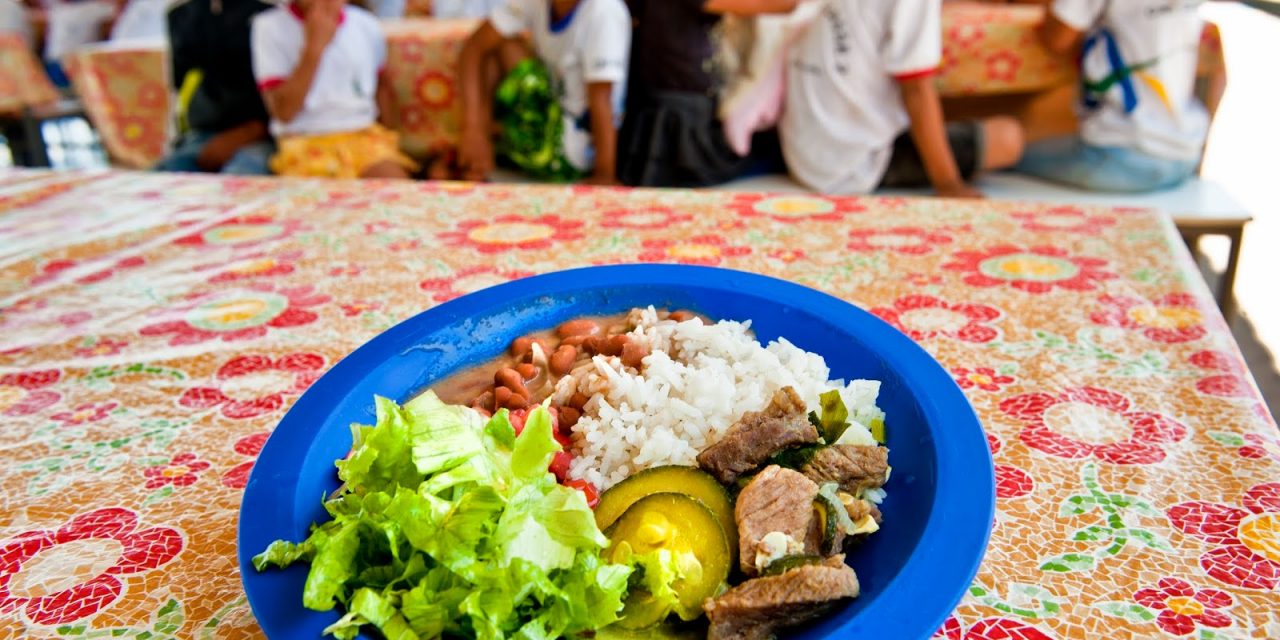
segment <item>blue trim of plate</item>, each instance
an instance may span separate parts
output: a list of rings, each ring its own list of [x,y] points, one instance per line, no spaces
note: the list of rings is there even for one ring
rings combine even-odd
[[[976,575],[990,536],[995,506],[995,480],[989,448],[976,414],[948,372],[921,347],[877,317],[842,300],[797,284],[755,274],[715,268],[672,265],[624,265],[576,269],[527,278],[476,292],[425,311],[380,334],[339,362],[307,391],[285,415],[263,449],[245,490],[238,528],[238,553],[243,583],[251,608],[267,636],[275,640],[316,638],[339,614],[304,610],[300,597],[308,566],[257,573],[250,558],[278,538],[303,539],[311,522],[327,518],[320,501],[338,485],[332,464],[349,450],[351,422],[371,423],[375,393],[403,402],[452,371],[497,357],[515,337],[580,316],[614,313],[642,305],[692,309],[717,319],[749,320],[762,343],[783,336],[801,348],[824,355],[835,377],[882,379],[880,406],[886,410],[893,473],[887,488],[883,530],[849,554],[849,562],[858,572],[864,595],[788,638],[929,638],[954,609]]]

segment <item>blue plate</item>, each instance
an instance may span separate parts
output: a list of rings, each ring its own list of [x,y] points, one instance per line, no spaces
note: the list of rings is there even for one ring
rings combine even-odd
[[[243,582],[253,612],[270,639],[315,639],[339,614],[307,611],[300,602],[307,565],[258,573],[250,558],[276,539],[302,540],[312,522],[327,518],[320,501],[338,486],[333,462],[348,453],[351,422],[372,424],[375,393],[403,402],[455,370],[484,362],[500,354],[514,338],[579,316],[613,314],[641,305],[695,310],[717,319],[749,320],[761,343],[783,336],[801,348],[824,355],[834,377],[881,379],[880,405],[887,413],[888,444],[894,471],[886,488],[883,530],[849,556],[861,582],[862,596],[794,636],[804,637],[926,638],[933,633],[957,604],[976,573],[987,544],[994,515],[994,475],[987,442],[971,406],[945,369],[914,342],[872,315],[834,297],[795,284],[748,273],[700,267],[656,265],[631,265],[580,269],[533,277],[490,288],[430,309],[382,333],[336,365],[299,399],[268,440],[250,476],[241,508],[238,547]]]

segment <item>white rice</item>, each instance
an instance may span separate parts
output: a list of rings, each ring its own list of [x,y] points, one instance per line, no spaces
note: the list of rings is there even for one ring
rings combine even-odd
[[[745,412],[763,410],[777,389],[791,385],[811,410],[817,410],[819,394],[837,388],[850,414],[851,428],[841,441],[868,444],[873,442],[867,425],[884,414],[875,404],[881,383],[871,380],[828,380],[830,370],[821,356],[801,350],[783,338],[763,346],[752,337],[749,323],[723,321],[707,326],[697,319],[681,322],[659,319],[655,308],[632,311],[631,320],[637,327],[631,335],[649,345],[652,353],[643,360],[641,371],[625,368],[617,357],[598,356],[558,382],[553,402],[563,404],[577,391],[590,397],[574,430],[575,457],[570,467],[570,477],[590,481],[603,491],[639,470],[665,465],[696,465],[696,454],[718,441]]]

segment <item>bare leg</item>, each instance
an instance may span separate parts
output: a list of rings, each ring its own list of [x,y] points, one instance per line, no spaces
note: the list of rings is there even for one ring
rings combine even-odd
[[[408,179],[411,177],[407,170],[399,164],[390,160],[377,163],[369,167],[361,174],[360,178],[403,179]]]
[[[982,156],[984,160],[983,171],[1004,169],[1015,165],[1022,156],[1025,142],[1023,130],[1020,124],[1016,119],[1004,116],[987,119],[982,122],[984,147]]]

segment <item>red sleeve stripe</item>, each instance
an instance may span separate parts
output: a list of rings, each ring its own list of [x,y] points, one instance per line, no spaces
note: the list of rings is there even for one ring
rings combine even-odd
[[[259,82],[258,87],[260,91],[268,91],[276,88],[284,84],[285,80],[282,78],[270,78]]]
[[[894,78],[899,81],[905,81],[925,78],[933,75],[937,72],[937,68],[935,67],[895,74],[894,73]]]

